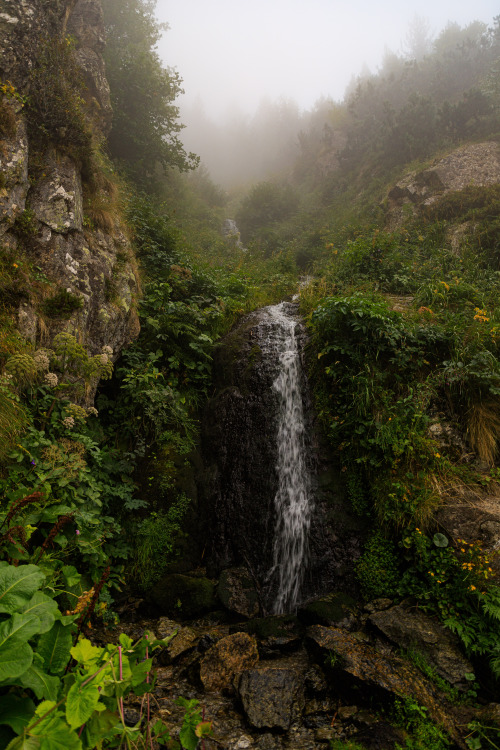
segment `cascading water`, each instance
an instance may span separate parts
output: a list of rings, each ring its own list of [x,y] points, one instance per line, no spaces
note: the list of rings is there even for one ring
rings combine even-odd
[[[272,386],[279,398],[276,469],[279,483],[274,502],[276,517],[273,551],[273,564],[268,577],[270,581],[277,581],[277,589],[272,608],[274,615],[293,611],[298,603],[308,556],[308,539],[311,515],[311,482],[306,459],[305,428],[302,387],[302,372],[299,347],[296,332],[298,321],[288,313],[290,306],[285,303],[266,308],[268,316],[268,334],[265,345],[279,361],[279,372]]]
[[[221,341],[214,352],[214,394],[208,403],[203,416],[202,446],[204,467],[199,492],[206,543],[204,558],[210,575],[214,577],[226,570],[253,582],[261,615],[293,612],[305,599],[342,586],[353,586],[350,562],[360,543],[352,530],[358,521],[352,519],[341,492],[340,480],[325,451],[309,402],[306,377],[302,367],[302,349],[304,334],[296,303],[284,302],[257,310],[244,317]]]

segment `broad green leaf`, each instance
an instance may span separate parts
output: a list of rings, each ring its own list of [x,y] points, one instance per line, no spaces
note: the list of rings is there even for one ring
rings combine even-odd
[[[30,698],[21,698],[12,694],[8,694],[3,696],[0,702],[0,724],[5,724],[12,728],[17,734],[21,734],[25,726],[29,723],[33,716],[35,709],[35,705]]]
[[[449,542],[448,543],[448,538],[443,534],[439,532],[438,532],[434,534],[433,538],[433,542],[436,547],[447,547]]]
[[[94,748],[99,747],[99,743],[104,737],[108,736],[113,729],[119,722],[118,714],[107,709],[101,712],[93,714],[89,721],[86,723],[85,728],[82,734],[82,740],[86,748]]]
[[[70,627],[65,626],[57,620],[54,624],[51,630],[41,636],[38,643],[37,654],[43,659],[44,667],[49,673],[57,674],[65,668],[70,658],[70,652],[72,645],[72,637]]]
[[[133,645],[133,641],[127,634],[123,633],[122,632],[119,636],[119,642],[122,647],[127,650],[131,649]]]
[[[40,624],[39,618],[34,615],[28,614],[16,614],[0,624],[0,649],[13,646],[18,643],[26,642],[35,634],[39,632]]]
[[[59,612],[58,606],[56,602],[48,596],[39,591],[37,591],[22,611],[25,614],[32,614],[40,619],[40,628],[38,632],[45,633],[51,629]]]
[[[45,575],[38,566],[32,565],[21,565],[18,567],[10,566],[0,568],[0,612],[13,613],[25,606],[30,600],[35,592],[39,589],[45,579]]]
[[[182,746],[186,750],[196,750],[198,743],[199,739],[196,735],[195,731],[193,727],[189,725],[186,725],[181,728],[179,735],[179,738],[181,742]]]
[[[63,576],[68,587],[74,586],[80,581],[82,577],[75,567],[68,565],[69,566],[64,566],[61,570]]]
[[[87,722],[93,713],[99,701],[99,691],[96,685],[90,683],[86,685],[75,682],[68,692],[66,704],[66,718],[70,726],[74,729],[78,728]]]
[[[131,667],[132,679],[132,686],[136,686],[147,680],[146,679],[148,674],[152,668],[152,659],[148,659],[135,665]]]
[[[71,655],[76,661],[85,665],[85,666],[95,664],[102,655],[105,649],[93,646],[87,638],[80,638],[75,646],[70,651]]]
[[[0,685],[7,685],[18,684],[19,677],[28,670],[32,663],[33,657],[33,651],[29,645],[25,643],[12,648],[8,648],[4,651],[0,650]]]
[[[71,729],[61,717],[52,714],[39,724],[31,729],[30,733],[35,736],[40,738],[40,750],[81,750],[82,747],[81,742],[76,732]]]
[[[17,678],[16,683],[21,686],[32,690],[38,699],[46,698],[50,701],[56,701],[60,684],[61,684],[60,678],[46,674],[42,669],[40,665],[41,659],[35,659],[30,667],[21,675]]]
[[[6,750],[40,750],[41,746],[40,737],[29,737],[19,736],[12,740],[7,747]]]
[[[207,737],[211,735],[212,729],[212,721],[202,721],[196,725],[195,730],[195,735],[199,738]]]
[[[0,683],[11,684],[31,666],[33,658],[33,651],[27,642],[32,635],[38,632],[40,622],[37,617],[16,614],[0,625]]]

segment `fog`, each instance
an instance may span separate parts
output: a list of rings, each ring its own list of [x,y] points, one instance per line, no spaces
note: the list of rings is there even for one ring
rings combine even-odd
[[[374,3],[370,0],[211,0],[157,0],[156,17],[169,25],[157,49],[164,64],[179,70],[186,93],[177,102],[181,110],[181,119],[187,126],[183,134],[186,147],[199,153],[205,162],[214,162],[213,151],[218,150],[209,137],[206,143],[200,137],[223,123],[239,123],[244,128],[257,111],[279,101],[287,107],[296,106],[299,111],[312,109],[321,97],[341,101],[353,78],[363,72],[377,72],[388,52],[404,55],[408,51],[410,27],[418,21],[424,26],[429,38],[433,38],[451,21],[465,26],[475,20],[491,24],[493,17],[499,13],[498,0],[477,0],[473,3],[459,0],[381,1]]]

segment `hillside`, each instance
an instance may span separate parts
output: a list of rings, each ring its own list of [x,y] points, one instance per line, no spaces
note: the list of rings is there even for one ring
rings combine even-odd
[[[213,138],[238,148],[241,177],[247,184],[225,192],[183,144],[176,100],[183,84],[177,71],[163,67],[155,48],[162,31],[147,0],[8,0],[0,19],[0,742],[7,750],[110,747],[293,750],[381,748],[419,750],[500,746],[500,308],[500,101],[499,96],[500,18],[463,28],[450,24],[421,58],[388,56],[378,74],[357,80],[341,102],[321,101],[313,112],[269,108],[263,128],[271,139],[241,142],[222,127]],[[291,519],[279,515],[291,495],[300,509]]]

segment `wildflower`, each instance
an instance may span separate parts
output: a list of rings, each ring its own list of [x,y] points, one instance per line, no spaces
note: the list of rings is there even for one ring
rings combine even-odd
[[[75,532],[78,537],[81,533],[80,530],[77,529]]]
[[[94,407],[92,406],[87,408],[87,414],[92,415],[97,417],[98,415],[98,410]]]
[[[14,263],[12,265],[14,268],[18,268],[18,264]]]
[[[40,371],[48,371],[49,367],[49,358],[47,354],[44,350],[37,350],[33,356],[34,362],[35,360],[36,369]]]
[[[33,461],[32,459],[30,463],[32,466],[36,466],[36,462],[33,458]]]
[[[450,287],[450,285],[443,281],[439,282],[439,283],[445,287],[446,291],[449,291]]]
[[[58,377],[55,373],[49,372],[44,376],[44,381],[49,387],[53,388],[57,386],[58,384]]]
[[[69,429],[73,428],[75,424],[75,422],[74,418],[70,416],[63,419],[62,422],[65,427]]]
[[[108,354],[106,353],[102,353],[99,357],[101,364],[105,365],[108,363],[109,359]]]
[[[104,345],[102,348],[101,352],[110,356],[113,354],[113,348],[108,345]]]
[[[487,322],[489,321],[489,317],[487,317],[487,310],[483,310],[477,307],[473,310],[475,310],[474,320],[476,320],[479,322]]]
[[[440,458],[441,457],[439,453],[436,453],[435,456],[436,458]]]
[[[473,585],[472,584],[469,588],[470,591],[472,592],[476,590],[476,587]]]

